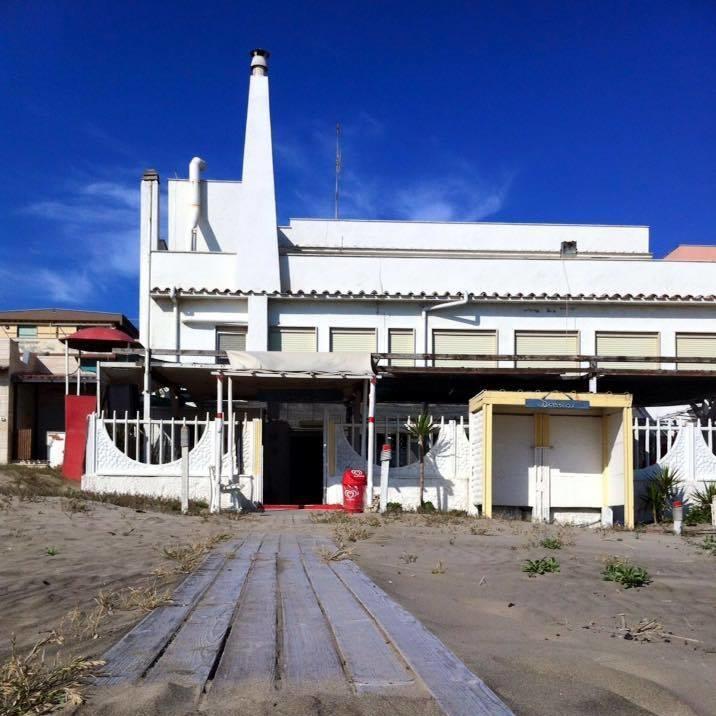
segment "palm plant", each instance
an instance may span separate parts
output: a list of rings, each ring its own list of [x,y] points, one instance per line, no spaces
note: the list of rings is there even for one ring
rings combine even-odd
[[[422,509],[424,504],[425,470],[424,461],[426,444],[431,434],[435,427],[432,417],[426,413],[422,413],[416,419],[414,423],[409,420],[405,425],[407,432],[418,444],[419,464],[419,504]]]
[[[668,466],[663,466],[651,476],[647,484],[645,492],[641,499],[646,509],[651,510],[654,523],[659,523],[663,518],[665,512],[680,493],[682,488],[682,481],[678,471]]]
[[[697,524],[711,521],[712,502],[716,496],[716,482],[703,482],[703,489],[694,489],[690,499],[690,508],[687,517],[687,524]]]

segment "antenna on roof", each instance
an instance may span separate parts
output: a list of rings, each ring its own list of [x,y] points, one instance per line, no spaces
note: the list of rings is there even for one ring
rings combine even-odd
[[[337,221],[339,217],[339,200],[340,176],[342,169],[342,159],[340,139],[341,139],[341,127],[340,123],[336,123],[336,146],[335,169],[335,196],[334,217]]]

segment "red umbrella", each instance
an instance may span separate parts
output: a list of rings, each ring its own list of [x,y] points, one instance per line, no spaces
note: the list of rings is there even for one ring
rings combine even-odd
[[[69,336],[59,339],[72,348],[83,351],[96,352],[111,352],[112,348],[136,346],[140,344],[136,339],[130,336],[119,329],[107,327],[89,327],[80,330]]]

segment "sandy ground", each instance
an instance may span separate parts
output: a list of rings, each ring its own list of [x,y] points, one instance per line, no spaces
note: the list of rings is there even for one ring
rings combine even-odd
[[[544,534],[557,534],[558,529],[516,522],[427,519],[417,515],[409,515],[368,528],[371,536],[354,544],[354,559],[375,582],[422,621],[519,714],[661,714],[668,716],[716,714],[716,558],[696,546],[697,542],[661,533],[635,533],[569,528],[558,530],[566,544],[559,550],[547,550],[538,545]],[[603,561],[614,554],[647,568],[654,582],[645,588],[627,590],[600,577]],[[651,642],[625,639],[619,628],[622,613],[629,624],[652,618],[663,624],[666,635]],[[553,555],[560,562],[561,572],[531,578],[521,571],[524,560]]]
[[[107,594],[130,588],[156,587],[160,593],[169,589],[182,577],[171,573],[157,579],[155,570],[172,571],[175,564],[161,555],[163,546],[204,542],[213,535],[240,531],[240,521],[164,514],[86,501],[86,511],[72,511],[70,499],[49,496],[35,501],[20,501],[15,497],[0,510],[0,660],[9,654],[13,635],[19,652],[24,652],[52,630],[60,629],[66,638],[62,653],[98,656],[144,614],[139,610],[116,610],[100,618],[95,629],[93,619],[99,604],[94,600],[100,592]],[[68,617],[77,607],[85,616]]]
[[[318,517],[305,513],[269,514],[238,519],[189,517],[89,502],[87,511],[74,511],[66,498],[49,497],[34,501],[5,500],[0,507],[0,658],[7,656],[14,633],[20,652],[63,623],[67,636],[62,653],[98,657],[140,618],[143,612],[117,610],[102,618],[93,633],[77,633],[65,617],[77,607],[90,614],[99,592],[152,585],[155,571],[172,567],[160,550],[166,545],[203,541],[219,533],[239,534],[255,529],[320,533],[343,540],[358,564],[389,594],[419,618],[518,714],[661,714],[669,716],[716,714],[716,558],[697,547],[697,541],[656,533],[635,533],[567,528],[559,531],[565,545],[554,552],[538,546],[541,538],[559,530],[526,523],[404,515],[396,520],[361,515],[344,522],[314,522]],[[328,698],[281,696],[271,703],[255,702],[244,692],[225,713],[320,714],[412,713],[410,704],[339,703]],[[146,711],[126,695],[89,693],[91,699],[82,713],[188,713],[182,694],[169,687],[146,699]],[[615,554],[647,568],[655,581],[645,588],[628,590],[601,579],[602,562]],[[625,639],[619,628],[622,613],[629,625],[650,618],[662,623],[666,635],[651,642]],[[561,572],[530,578],[520,570],[525,559],[553,555],[560,561]],[[181,577],[166,576],[159,585],[170,587]]]

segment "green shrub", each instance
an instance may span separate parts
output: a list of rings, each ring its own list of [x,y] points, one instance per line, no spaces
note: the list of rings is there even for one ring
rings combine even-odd
[[[416,509],[419,514],[430,514],[436,512],[436,509],[431,501],[426,501]]]
[[[713,556],[716,556],[716,538],[712,535],[707,535],[704,540],[699,546]]]
[[[558,550],[562,548],[563,544],[561,540],[557,537],[546,537],[540,542],[540,546],[547,549],[554,550]]]
[[[403,513],[403,507],[400,502],[388,502],[386,505],[386,513],[390,514]]]
[[[651,583],[651,579],[646,569],[630,563],[626,560],[615,558],[607,563],[602,573],[604,581],[612,581],[623,585],[625,589],[645,586]]]
[[[525,572],[531,577],[538,575],[543,575],[547,573],[560,572],[560,567],[558,561],[553,557],[547,557],[534,560],[526,560],[521,570]]]
[[[688,511],[684,522],[688,525],[695,525],[705,523],[710,523],[712,518],[711,512],[713,499],[716,497],[716,482],[711,482],[707,483],[703,483],[703,489],[695,489],[691,497]]]
[[[659,523],[663,520],[664,514],[681,492],[683,484],[678,471],[668,466],[659,468],[648,480],[645,492],[641,499],[643,506],[651,512],[654,523]]]

